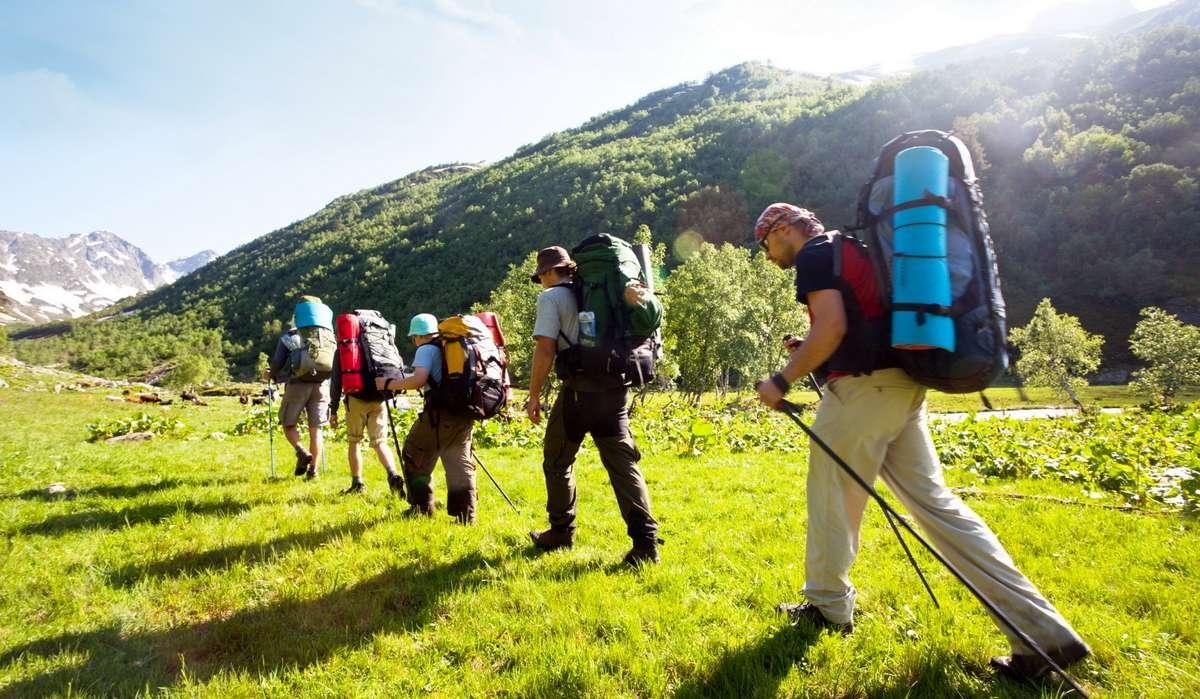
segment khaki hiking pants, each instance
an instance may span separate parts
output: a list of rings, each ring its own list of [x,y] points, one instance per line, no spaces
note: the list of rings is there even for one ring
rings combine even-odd
[[[930,541],[983,595],[1044,650],[1081,640],[1061,615],[1019,570],[988,526],[946,486],[928,426],[924,389],[899,369],[884,369],[865,376],[841,377],[827,384],[812,430],[869,484],[881,477],[919,525]],[[843,623],[851,620],[857,594],[848,574],[858,552],[860,527],[869,496],[816,443],[810,444],[810,467],[807,480],[808,514],[805,596],[831,621]],[[997,621],[1016,653],[1034,652]]]
[[[410,504],[431,513],[434,505],[432,474],[439,457],[444,465],[447,485],[447,513],[460,519],[473,521],[476,498],[476,480],[475,465],[472,459],[472,440],[473,420],[469,417],[457,416],[438,409],[426,409],[417,418],[404,441],[401,457],[405,478],[408,482],[408,500]]]

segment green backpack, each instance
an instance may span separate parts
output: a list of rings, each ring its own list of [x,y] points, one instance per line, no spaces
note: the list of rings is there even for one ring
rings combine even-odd
[[[333,330],[319,326],[309,326],[287,331],[282,339],[289,350],[288,359],[286,365],[288,374],[292,379],[323,380],[331,375],[337,346]]]
[[[558,354],[555,368],[560,378],[578,376],[619,378],[624,385],[641,386],[653,380],[656,351],[654,337],[661,326],[663,311],[662,303],[648,291],[639,305],[632,306],[624,302],[625,287],[634,280],[650,289],[649,280],[632,246],[624,240],[605,234],[598,234],[585,239],[570,251],[577,266],[575,281],[569,285],[575,295],[580,314],[579,341]]]

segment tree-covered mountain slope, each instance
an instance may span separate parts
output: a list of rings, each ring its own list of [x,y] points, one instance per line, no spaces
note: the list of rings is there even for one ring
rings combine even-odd
[[[816,209],[831,227],[850,222],[856,192],[881,144],[900,132],[920,128],[956,129],[976,150],[1013,323],[1024,323],[1042,296],[1108,338],[1108,361],[1125,359],[1127,337],[1142,306],[1163,305],[1186,314],[1200,306],[1200,284],[1194,272],[1200,259],[1200,31],[1172,28],[1082,44],[1075,53],[977,61],[860,87],[753,64],[735,66],[698,83],[672,87],[519,150],[503,161],[483,166],[452,165],[428,168],[385,185],[339,198],[314,215],[243,246],[180,281],[94,317],[14,334],[20,356],[37,361],[65,361],[94,373],[133,374],[185,352],[217,353],[243,372],[269,347],[299,293],[319,294],[337,310],[372,306],[401,324],[414,312],[449,314],[487,297],[511,265],[542,245],[574,242],[598,230],[629,236],[640,223],[649,225],[657,241],[671,244],[688,229],[711,241],[746,242],[753,218],[765,204],[784,198]]]

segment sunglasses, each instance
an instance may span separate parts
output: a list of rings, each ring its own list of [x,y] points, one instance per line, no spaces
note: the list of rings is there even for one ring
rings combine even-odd
[[[768,251],[769,245],[769,237],[774,231],[778,229],[778,225],[770,229],[766,232],[761,240],[759,240],[759,246],[764,252]]]

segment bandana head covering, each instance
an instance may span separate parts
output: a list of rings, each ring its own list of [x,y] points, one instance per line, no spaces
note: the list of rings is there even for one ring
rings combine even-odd
[[[811,233],[824,230],[823,224],[813,212],[788,203],[779,202],[770,205],[759,215],[754,228],[754,234],[755,240],[761,242],[769,232],[782,225],[795,225],[800,224],[807,232]]]

